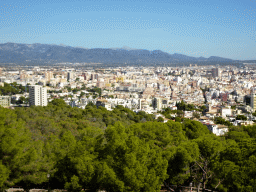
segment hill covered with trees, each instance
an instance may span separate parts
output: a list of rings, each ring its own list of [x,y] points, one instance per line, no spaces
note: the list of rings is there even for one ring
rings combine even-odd
[[[212,189],[216,191],[248,192],[256,190],[256,155],[255,126],[239,127],[231,127],[229,133],[222,137],[218,137],[210,133],[207,127],[198,122],[185,119],[180,122],[169,121],[165,123],[159,122],[151,115],[144,112],[136,113],[119,105],[111,112],[102,107],[97,108],[93,105],[87,105],[86,109],[72,108],[66,105],[63,100],[55,99],[46,107],[15,108],[15,110],[0,108],[0,186],[1,190],[14,186],[20,186],[27,191],[32,188],[47,188],[49,183],[50,189],[66,189],[70,191],[80,191],[85,188],[90,191],[105,190],[109,192],[122,191],[159,191],[163,184],[170,189],[174,185],[178,186],[192,184],[197,187]]]

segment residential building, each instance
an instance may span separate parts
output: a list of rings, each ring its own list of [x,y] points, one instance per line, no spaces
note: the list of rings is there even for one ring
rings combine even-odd
[[[221,107],[220,112],[222,117],[225,118],[228,116],[232,116],[232,110],[229,105],[226,109],[226,107]]]
[[[45,78],[48,82],[49,81],[52,79],[53,79],[54,75],[53,77],[53,72],[49,71],[47,72],[45,72]]]
[[[215,77],[213,78],[218,77],[220,76],[220,72],[219,68],[212,68],[212,77]]]
[[[158,110],[158,111],[162,110],[162,98],[154,98],[152,102],[152,104],[153,108]]]
[[[227,131],[228,133],[228,127],[224,125],[209,124],[206,124],[207,128],[214,134],[218,136],[224,135]]]
[[[256,88],[254,87],[251,91],[250,105],[254,112],[256,109]]]
[[[67,80],[70,81],[74,79],[74,73],[72,72],[68,72],[67,75]]]
[[[5,107],[3,108],[7,108],[10,107],[11,101],[11,97],[9,96],[0,96],[0,106]]]
[[[39,106],[47,106],[48,102],[47,104],[47,89],[48,88],[37,85],[32,85],[34,86],[29,86],[29,103],[31,107],[32,105]]]

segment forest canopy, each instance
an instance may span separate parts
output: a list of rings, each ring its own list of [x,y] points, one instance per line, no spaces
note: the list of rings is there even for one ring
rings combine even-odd
[[[254,191],[256,187],[256,144],[255,140],[256,134],[256,126],[238,127],[231,127],[229,132],[221,137],[214,136],[201,122],[184,119],[180,123],[171,120],[166,123],[158,122],[153,116],[142,111],[137,113],[118,105],[113,111],[109,111],[102,107],[97,107],[91,104],[84,109],[72,108],[60,99],[55,99],[46,107],[27,107],[12,109],[0,108],[0,186],[1,190],[14,186],[20,186],[26,191],[33,188],[47,188],[48,184],[51,189],[66,189],[70,191],[80,191],[84,189],[91,191],[104,190],[108,192],[123,191],[160,191],[162,185],[177,191],[179,186],[192,184],[193,186],[222,192],[229,191],[235,192],[244,191]]]

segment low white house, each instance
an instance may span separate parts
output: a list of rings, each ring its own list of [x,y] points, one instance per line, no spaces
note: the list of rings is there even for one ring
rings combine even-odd
[[[214,134],[217,136],[219,136],[224,135],[227,131],[228,133],[228,127],[224,125],[209,124],[206,125],[209,130]]]
[[[221,114],[223,118],[227,118],[225,117],[230,116],[232,115],[232,109],[230,107],[226,108],[222,107],[224,108],[221,108]]]

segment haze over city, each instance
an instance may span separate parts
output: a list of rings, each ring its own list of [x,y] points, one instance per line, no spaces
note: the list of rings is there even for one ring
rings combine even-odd
[[[54,44],[88,48],[119,48],[126,46],[136,49],[159,50],[172,54],[177,53],[198,57],[208,57],[213,55],[227,58],[243,60],[256,59],[255,24],[255,14],[256,2],[249,0],[219,0],[213,1],[191,0],[160,0],[156,1],[150,0],[139,0],[105,1],[97,0],[84,2],[79,0],[65,0],[61,1],[55,0],[50,1],[46,0],[39,1],[25,0],[18,1],[12,0],[3,0],[0,4],[1,6],[0,23],[0,43],[10,42],[31,44],[35,43]]]

